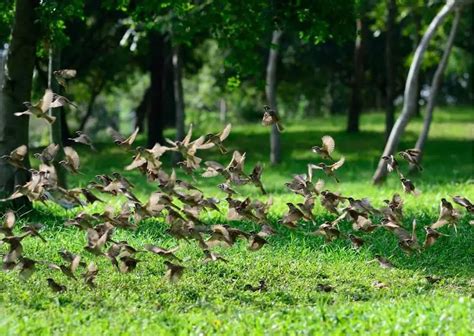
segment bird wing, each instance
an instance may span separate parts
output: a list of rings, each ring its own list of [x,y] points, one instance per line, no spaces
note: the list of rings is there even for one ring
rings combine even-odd
[[[192,135],[193,125],[191,124],[190,126],[187,134],[183,140],[183,144],[186,145],[188,145],[190,142]]]
[[[22,145],[18,147],[11,152],[10,155],[14,160],[23,160],[27,153],[27,149],[28,150],[26,145]]]
[[[41,107],[42,112],[45,112],[49,110],[51,106],[53,99],[53,95],[54,97],[52,90],[48,89],[46,89],[44,94],[41,100]]]
[[[123,142],[127,143],[128,145],[132,145],[132,144],[135,140],[137,136],[139,131],[139,127],[136,127],[136,128],[132,134],[126,139]]]
[[[330,136],[328,135],[326,135],[322,137],[322,142],[323,146],[322,147],[330,154],[334,151],[335,147],[335,143],[334,139]]]
[[[331,166],[332,170],[336,170],[341,167],[344,163],[345,162],[345,158],[343,157],[341,157],[341,159],[332,165]]]
[[[80,164],[80,159],[78,153],[71,147],[68,146],[64,147],[64,152],[68,160],[69,161],[70,161],[75,169],[78,169]]]
[[[16,221],[15,214],[12,210],[8,210],[6,214],[5,213],[4,227],[9,228],[7,229],[12,229],[14,226]]]
[[[228,136],[230,134],[231,128],[232,127],[230,123],[229,123],[223,130],[220,134],[219,139],[220,137],[220,141],[224,141]]]

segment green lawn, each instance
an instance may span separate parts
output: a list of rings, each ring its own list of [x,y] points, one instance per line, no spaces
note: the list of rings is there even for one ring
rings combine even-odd
[[[58,272],[42,268],[26,282],[20,281],[16,272],[0,272],[0,334],[154,334],[218,334],[241,335],[284,334],[452,334],[465,335],[473,332],[474,252],[474,227],[468,224],[473,218],[465,214],[459,224],[458,233],[446,226],[440,230],[450,235],[441,239],[431,248],[419,255],[407,256],[397,248],[397,239],[384,229],[363,236],[367,243],[359,252],[352,250],[348,241],[341,239],[326,245],[322,238],[307,234],[324,221],[335,219],[317,203],[315,224],[301,223],[297,230],[286,229],[276,222],[286,210],[286,201],[299,201],[301,197],[290,194],[283,185],[296,173],[305,173],[307,162],[319,162],[310,149],[326,133],[336,139],[337,157],[344,154],[347,163],[340,170],[340,186],[327,179],[327,189],[356,197],[369,197],[377,207],[395,192],[402,192],[398,180],[392,175],[384,186],[371,186],[370,179],[384,142],[382,114],[369,114],[362,117],[362,133],[350,136],[344,132],[345,118],[318,119],[289,124],[282,136],[283,164],[273,168],[267,163],[269,130],[258,125],[236,125],[226,143],[230,149],[247,152],[247,171],[258,161],[265,164],[263,182],[275,201],[271,210],[272,220],[278,232],[262,250],[250,253],[242,241],[230,249],[215,249],[230,262],[202,264],[202,251],[193,243],[178,242],[164,233],[167,225],[162,218],[142,222],[136,232],[117,230],[114,237],[138,248],[149,242],[165,247],[181,246],[177,254],[187,268],[183,277],[176,285],[163,280],[165,268],[161,259],[149,253],[140,254],[141,261],[134,272],[126,274],[117,273],[105,258],[94,257],[83,250],[86,241],[83,232],[63,226],[64,221],[79,211],[65,211],[54,205],[35,204],[35,211],[20,221],[41,222],[47,225],[43,232],[48,241],[47,246],[37,239],[26,239],[23,254],[34,259],[60,262],[58,251],[63,248],[82,255],[86,261],[95,260],[100,270],[95,291],[79,282],[71,281]],[[473,109],[437,110],[424,159],[424,174],[411,177],[423,194],[418,197],[403,195],[406,205],[405,225],[409,226],[415,216],[418,222],[418,239],[423,240],[423,227],[437,219],[439,198],[461,194],[474,201],[473,170]],[[115,146],[98,143],[99,152],[91,154],[81,149],[84,175],[69,179],[70,186],[85,185],[97,174],[119,171],[131,160]],[[137,173],[125,173],[136,185],[135,192],[142,199],[157,188]],[[422,120],[413,120],[399,147],[408,148],[414,145]],[[216,187],[222,179],[199,179],[199,185],[207,196],[225,197]],[[51,276],[69,288],[64,294],[53,294],[44,280]],[[377,253],[389,257],[396,269],[383,269],[371,261]],[[212,212],[202,217],[208,224],[225,221],[223,214]],[[266,281],[267,291],[253,292],[244,289],[247,284],[256,286],[261,278]],[[262,198],[254,187],[238,187],[241,195]],[[214,150],[202,157],[228,163],[231,154],[221,158]],[[216,131],[219,125],[195,125],[199,132]],[[256,228],[252,222],[239,222],[231,224],[249,230]],[[428,275],[442,277],[439,283],[429,284],[424,278]],[[334,290],[325,293],[317,289],[320,284],[333,286]],[[125,199],[109,199],[109,203],[119,206]],[[387,289],[373,286],[376,281],[386,283]],[[87,212],[102,210],[101,206],[89,206]],[[350,224],[342,223],[342,231],[350,232]]]

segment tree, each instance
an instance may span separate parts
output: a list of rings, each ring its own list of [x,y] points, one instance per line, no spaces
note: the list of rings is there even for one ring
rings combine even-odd
[[[266,98],[270,107],[276,112],[278,113],[277,107],[276,90],[277,88],[276,75],[278,56],[278,49],[282,32],[276,29],[272,34],[271,44],[266,71],[266,86],[265,90],[266,94]],[[278,164],[281,160],[281,144],[280,133],[276,125],[274,124],[271,129],[270,142],[270,162],[273,164]]]
[[[437,29],[442,23],[446,17],[454,8],[457,2],[453,0],[448,0],[431,22],[426,31],[420,43],[415,52],[406,81],[404,96],[404,103],[402,111],[394,126],[386,143],[385,148],[379,162],[373,178],[373,183],[381,183],[386,176],[387,172],[386,164],[382,157],[393,154],[408,123],[416,108],[417,100],[416,102],[417,95],[416,91],[418,76],[424,54],[430,41]]]
[[[180,54],[180,49],[179,45],[175,45],[172,49],[172,56],[173,78],[173,88],[175,104],[176,122],[176,140],[179,141],[183,140],[185,133],[185,112],[184,99],[182,79],[182,62]],[[176,154],[175,161],[179,160],[179,154]]]
[[[28,144],[28,129],[29,119],[25,117],[16,117],[13,113],[24,110],[23,102],[30,101],[33,74],[38,36],[38,31],[36,11],[40,0],[17,0],[15,4],[15,10],[11,41],[5,67],[5,78],[0,94],[0,156],[9,154],[12,150],[21,145]],[[23,185],[29,178],[28,171],[12,167],[3,160],[0,160],[0,193],[2,197],[12,193],[16,185]],[[23,197],[14,203],[15,207],[28,206],[28,201]],[[25,157],[25,165],[29,167],[29,160]]]
[[[353,67],[354,65],[353,76],[351,84],[351,99],[349,107],[348,117],[347,132],[351,133],[355,133],[359,132],[359,123],[362,106],[362,97],[361,90],[364,79],[364,51],[366,23],[363,18],[357,18],[356,23],[357,30],[354,48]]]
[[[422,159],[424,151],[424,146],[428,136],[435,106],[438,94],[442,81],[444,71],[447,65],[454,42],[460,19],[461,8],[456,10],[456,11],[448,39],[447,40],[442,57],[439,63],[432,80],[431,87],[426,109],[426,113],[422,129],[415,146],[416,149],[420,150],[419,162]],[[415,167],[411,167],[411,171],[414,171]]]
[[[385,130],[386,138],[387,140],[393,127],[395,114],[394,100],[395,96],[395,67],[394,52],[396,48],[395,45],[396,40],[394,35],[395,35],[396,14],[397,10],[396,0],[388,0],[387,9],[386,38],[385,45],[385,55],[386,77],[386,106],[385,111],[386,115],[385,120]]]

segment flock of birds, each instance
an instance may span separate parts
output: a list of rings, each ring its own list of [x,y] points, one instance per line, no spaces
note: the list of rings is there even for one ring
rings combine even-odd
[[[101,195],[123,196],[125,201],[119,211],[109,206],[100,213],[81,212],[64,224],[85,231],[87,243],[82,254],[108,259],[116,270],[123,273],[132,272],[140,261],[138,253],[149,252],[162,258],[167,270],[165,276],[172,282],[178,281],[186,269],[182,260],[176,254],[178,247],[168,249],[150,244],[135,248],[126,241],[116,241],[113,234],[118,228],[135,230],[142,220],[163,216],[168,227],[167,233],[178,240],[196,243],[202,250],[204,262],[228,262],[213,250],[216,246],[231,247],[239,240],[246,240],[249,251],[259,251],[268,241],[268,237],[279,234],[269,219],[272,197],[265,201],[239,197],[238,186],[249,184],[255,186],[263,194],[267,194],[261,179],[263,168],[259,163],[248,174],[244,168],[246,155],[235,150],[227,166],[215,161],[204,161],[197,155],[199,151],[217,148],[222,155],[229,153],[224,143],[231,130],[230,123],[221,132],[192,139],[192,125],[183,140],[174,141],[166,139],[167,145],[155,144],[154,148],[133,147],[139,129],[126,138],[111,128],[110,134],[116,145],[133,156],[132,162],[125,167],[125,171],[138,170],[151,182],[156,183],[157,188],[144,203],[134,195],[134,184],[117,172],[107,175],[99,175],[85,187],[66,189],[59,185],[55,162],[72,174],[81,174],[80,156],[71,146],[63,147],[64,160],[56,161],[61,146],[52,143],[41,152],[33,155],[41,162],[36,170],[23,165],[29,151],[24,144],[1,158],[16,168],[30,171],[32,177],[27,183],[16,188],[12,195],[1,201],[7,201],[26,196],[30,201],[53,202],[66,209],[81,207],[97,202],[104,202]],[[335,172],[344,165],[344,157],[334,160],[335,140],[326,134],[319,145],[311,149],[328,163],[309,164],[307,173],[294,176],[285,186],[292,192],[304,198],[298,203],[287,203],[288,210],[277,224],[296,229],[301,221],[315,222],[314,206],[317,198],[327,211],[337,216],[335,220],[321,224],[312,234],[324,237],[328,243],[336,239],[347,239],[354,249],[360,249],[365,242],[358,233],[384,229],[397,237],[399,247],[408,254],[417,253],[433,245],[441,237],[447,235],[437,230],[446,225],[456,225],[462,214],[446,198],[441,200],[439,218],[431,225],[425,227],[426,235],[424,242],[420,242],[415,233],[416,220],[413,221],[411,232],[404,227],[403,200],[397,193],[380,208],[374,208],[367,198],[359,199],[329,191],[321,178],[313,183],[313,171],[319,170],[339,183]],[[23,240],[33,238],[48,242],[41,234],[42,224],[26,224],[15,233],[16,215],[11,209],[5,213],[0,231],[3,236],[0,243],[9,247],[3,255],[2,268],[7,271],[19,270],[19,276],[26,281],[40,267],[59,272],[74,281],[78,280],[78,268],[85,268],[81,278],[88,287],[94,288],[99,269],[94,261],[84,262],[84,256],[65,250],[58,251],[63,263],[29,259],[23,252]],[[178,152],[182,159],[178,166],[195,181],[196,174],[206,178],[219,177],[224,181],[217,186],[226,195],[225,200],[228,206],[227,217],[228,221],[245,220],[256,224],[259,230],[247,232],[227,224],[206,225],[200,218],[203,211],[223,212],[219,199],[205,196],[202,191],[191,183],[178,178],[174,169],[169,174],[163,170],[161,158],[167,152]],[[48,89],[37,104],[25,103],[28,110],[15,115],[33,115],[50,123],[56,121],[48,113],[49,109],[73,103]],[[405,193],[419,194],[412,182],[404,177],[394,156],[385,157],[389,171],[397,171]],[[283,126],[275,111],[265,105],[262,124],[266,126],[274,125],[282,132]],[[399,153],[400,157],[421,169],[418,150],[409,149]],[[66,88],[67,81],[75,76],[74,70],[61,70],[54,73],[59,83]],[[472,215],[474,206],[466,197],[456,196],[451,199]],[[94,148],[91,139],[85,133],[77,132],[77,137],[70,139],[78,144]],[[67,287],[50,277],[45,280],[53,292],[64,292]],[[352,233],[341,232],[339,225],[342,221],[352,223]],[[376,259],[382,267],[393,267],[388,258],[377,255]],[[266,284],[261,283],[256,287],[248,286],[252,290],[258,290]]]

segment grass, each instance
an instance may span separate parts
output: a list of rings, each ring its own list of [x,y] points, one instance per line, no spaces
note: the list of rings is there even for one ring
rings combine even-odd
[[[468,334],[473,332],[474,246],[473,227],[468,224],[472,217],[463,216],[457,234],[450,228],[441,229],[448,235],[422,254],[409,257],[399,251],[395,237],[381,230],[363,237],[369,242],[358,252],[351,249],[349,243],[342,239],[326,245],[321,238],[308,235],[318,224],[335,218],[316,205],[316,223],[301,223],[299,230],[288,230],[275,223],[286,209],[285,202],[300,199],[286,191],[283,185],[293,174],[305,172],[306,163],[318,160],[309,150],[326,132],[336,139],[337,157],[344,155],[347,160],[340,173],[341,185],[327,181],[328,189],[360,197],[369,197],[377,207],[395,192],[401,192],[401,186],[392,175],[384,186],[371,186],[370,179],[383,144],[383,115],[371,114],[362,117],[362,133],[350,136],[344,132],[344,118],[309,120],[290,125],[282,136],[283,164],[277,167],[268,166],[268,129],[255,125],[236,125],[227,143],[230,149],[247,152],[247,170],[258,161],[265,163],[264,182],[275,201],[271,211],[272,221],[279,231],[261,251],[249,252],[242,241],[230,249],[216,249],[229,263],[201,264],[202,253],[196,245],[176,241],[163,233],[168,225],[160,218],[144,221],[136,232],[118,230],[115,238],[128,240],[131,245],[139,247],[148,242],[168,247],[180,244],[179,254],[187,268],[184,277],[175,286],[162,279],[165,269],[161,260],[152,254],[141,254],[138,268],[128,275],[115,272],[107,260],[93,257],[82,249],[85,244],[84,232],[62,226],[65,220],[78,211],[65,211],[53,205],[35,204],[35,211],[25,221],[44,223],[48,246],[33,238],[25,242],[24,254],[30,258],[60,262],[57,251],[64,248],[83,255],[85,260],[95,260],[100,268],[96,290],[90,290],[80,282],[69,281],[60,273],[42,268],[26,283],[19,280],[16,272],[0,273],[0,334],[170,334],[174,335],[201,334],[257,335],[270,334]],[[416,216],[418,223],[418,237],[422,240],[424,226],[436,220],[439,199],[460,193],[474,200],[473,173],[473,130],[472,109],[456,109],[437,111],[424,160],[425,172],[411,178],[422,191],[421,197],[405,196],[407,226]],[[100,144],[98,155],[81,151],[84,175],[69,179],[71,186],[84,185],[97,174],[122,170],[130,158],[112,145]],[[125,175],[137,184],[136,193],[142,200],[157,187],[147,183],[139,174],[132,172]],[[413,120],[399,147],[412,147],[421,126],[421,120]],[[199,179],[199,185],[208,196],[225,196],[215,188],[221,179]],[[64,294],[53,294],[46,285],[46,277],[52,277],[69,288]],[[395,269],[382,269],[372,261],[376,253],[386,256],[396,265]],[[263,293],[244,290],[246,284],[255,285],[264,278],[269,289]],[[208,224],[226,220],[216,212],[202,216]],[[240,187],[240,194],[262,198],[253,187]],[[431,286],[425,279],[426,274],[440,276],[443,280]],[[335,289],[328,293],[317,290],[319,284],[331,284]],[[232,225],[250,230],[256,227],[253,223],[239,222]],[[200,133],[215,130],[217,126],[196,125]],[[211,153],[206,153],[205,159],[230,160]],[[373,286],[374,281],[384,282],[388,288],[378,289]],[[118,206],[124,199],[109,199],[109,204]],[[90,206],[87,211],[100,211],[104,206]],[[350,231],[349,224],[341,224],[344,231]]]

